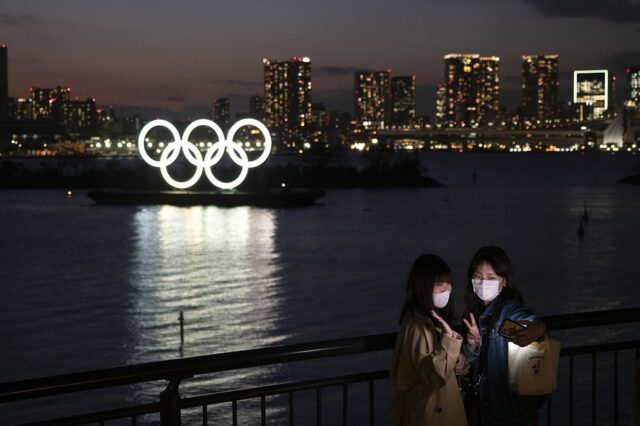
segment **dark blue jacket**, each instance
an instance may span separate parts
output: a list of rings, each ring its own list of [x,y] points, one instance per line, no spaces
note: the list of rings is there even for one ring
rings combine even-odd
[[[526,320],[534,322],[539,322],[538,318],[528,309],[515,299],[506,300],[500,312],[495,313],[496,317],[488,336],[488,345],[483,379],[480,391],[481,402],[483,406],[483,412],[489,414],[491,418],[489,424],[503,426],[537,424],[539,410],[546,400],[546,396],[524,396],[516,394],[510,390],[508,383],[508,340],[497,332],[505,318],[515,321]],[[481,336],[485,336],[490,322],[501,296],[490,303],[478,318],[478,325]],[[462,344],[462,352],[471,366],[471,373],[475,384],[477,380],[480,346],[473,352],[469,351],[466,344]],[[487,344],[482,340],[481,345]]]

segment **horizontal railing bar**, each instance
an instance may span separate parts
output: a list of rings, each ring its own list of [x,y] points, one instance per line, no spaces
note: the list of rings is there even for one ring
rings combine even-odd
[[[50,425],[54,426],[69,425],[76,425],[102,421],[119,419],[127,417],[159,413],[161,405],[158,402],[118,408],[114,409],[71,416],[61,418],[23,424],[22,426],[41,426]]]
[[[12,382],[0,384],[0,403],[38,397],[152,381],[190,378],[195,375],[282,363],[382,350],[388,350],[393,348],[397,332],[374,335],[263,348],[141,364]],[[541,318],[551,330],[585,327],[640,321],[640,308],[625,309],[551,316]]]
[[[205,404],[214,404],[228,402],[234,399],[238,400],[255,398],[264,395],[271,395],[282,394],[293,391],[300,391],[313,389],[319,387],[325,387],[339,385],[347,383],[355,383],[389,378],[389,370],[374,371],[343,376],[336,376],[328,378],[286,383],[243,390],[228,391],[182,399],[181,408],[190,408]],[[633,349],[640,347],[640,340],[636,341],[618,342],[617,343],[561,348],[561,356],[588,354],[595,352],[610,352]]]
[[[290,362],[389,349],[394,345],[396,332],[376,335],[272,347],[156,362],[42,378],[0,384],[0,403],[24,399],[91,389],[95,389],[158,380],[166,380],[174,378],[189,378],[195,375]]]
[[[608,310],[557,315],[541,317],[541,319],[547,326],[550,330],[558,330],[601,326],[636,322],[640,321],[640,308],[625,308],[627,309]]]
[[[389,378],[389,370],[378,370],[362,373],[286,383],[239,390],[226,391],[186,398],[180,400],[181,409],[191,408],[274,395],[283,394],[290,392],[310,390],[345,384],[361,383]],[[43,425],[65,425],[80,424],[105,420],[112,420],[131,416],[157,413],[160,409],[160,403],[147,404],[120,408],[112,410],[50,420],[43,422],[29,423],[28,426]],[[604,352],[611,352],[640,348],[640,340],[602,344],[562,348],[561,357]]]
[[[186,398],[181,400],[181,408],[190,408],[205,404],[209,405],[228,402],[234,400],[241,400],[254,398],[262,396],[269,396],[281,394],[294,391],[301,391],[340,385],[347,383],[354,383],[385,379],[389,378],[389,370],[374,371],[342,376],[338,376],[320,379],[286,383],[241,390],[226,391]]]
[[[561,348],[561,356],[578,355],[605,352],[612,352],[618,350],[626,350],[635,349],[640,347],[640,339],[635,341],[631,341],[608,343],[573,347]]]

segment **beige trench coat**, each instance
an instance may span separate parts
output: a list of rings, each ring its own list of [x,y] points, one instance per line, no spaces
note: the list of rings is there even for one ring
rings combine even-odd
[[[392,414],[395,424],[406,426],[423,425],[444,425],[449,426],[468,425],[463,403],[455,375],[453,370],[460,352],[462,337],[455,331],[453,336],[443,334],[434,325],[430,318],[422,316],[416,316],[403,322],[397,337],[390,374],[394,384],[394,396]]]

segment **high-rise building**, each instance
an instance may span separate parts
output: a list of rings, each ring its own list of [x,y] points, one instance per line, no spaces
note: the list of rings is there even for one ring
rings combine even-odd
[[[416,116],[416,78],[414,74],[411,76],[399,76],[391,78],[391,123],[396,126],[411,126]]]
[[[447,84],[439,84],[437,87],[436,96],[436,100],[435,123],[438,125],[444,125],[446,121],[447,101]]]
[[[298,148],[302,146],[307,138],[308,129],[312,113],[311,92],[312,88],[311,79],[311,60],[307,57],[293,57],[288,61],[274,61],[264,58],[264,67],[265,101],[264,99],[265,120],[279,146],[289,148]]]
[[[444,56],[445,64],[445,77],[446,83],[444,97],[444,121],[455,126],[460,125],[464,126],[478,124],[484,121],[494,120],[500,111],[499,58],[495,56],[481,56],[477,54],[449,54]]]
[[[9,109],[8,86],[8,49],[6,45],[0,43],[0,123],[8,121],[9,117]]]
[[[222,126],[228,123],[230,119],[230,103],[229,98],[220,98],[216,100],[214,110],[214,120],[218,125]]]
[[[479,72],[479,54],[448,54],[444,56],[445,64],[445,78],[447,87],[446,96],[446,120],[452,125],[465,125],[477,121],[477,99]]]
[[[47,119],[53,119],[53,103],[57,101],[59,105],[70,100],[71,89],[67,87],[65,88],[59,86],[55,88],[30,88],[31,102],[31,114],[30,119],[34,120]]]
[[[249,100],[249,115],[254,118],[261,120],[263,119],[265,111],[264,98],[260,96],[252,96]]]
[[[16,99],[11,97],[10,100],[9,119],[19,121],[26,120],[30,120],[32,108],[31,107],[31,99],[20,98]]]
[[[97,126],[97,118],[96,101],[92,97],[85,100],[73,99],[75,100],[64,100],[54,99],[52,102],[52,117],[54,121],[63,125],[69,134],[73,136],[89,136],[95,133]]]
[[[355,72],[354,77],[354,107],[355,117],[365,128],[376,129],[382,129],[388,126],[390,118],[390,70],[384,70],[372,72],[366,71]]]
[[[609,106],[609,74],[607,70],[574,70],[573,91],[573,100],[574,104],[586,104],[592,106],[590,116],[580,118],[584,119],[598,119],[603,118]]]
[[[483,122],[490,122],[496,119],[500,111],[500,81],[499,77],[500,63],[499,57],[493,56],[482,57],[482,55],[479,59],[479,76],[478,81],[477,108],[478,121]]]
[[[522,113],[524,119],[537,120],[543,122],[555,118],[557,108],[559,83],[558,77],[559,55],[555,54],[551,55],[522,55],[523,72]]]
[[[626,71],[627,79],[626,104],[632,107],[640,108],[640,66],[629,67]]]

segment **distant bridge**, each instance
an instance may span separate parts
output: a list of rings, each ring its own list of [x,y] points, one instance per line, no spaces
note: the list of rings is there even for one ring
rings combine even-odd
[[[441,128],[419,129],[390,129],[370,131],[370,136],[375,137],[387,142],[403,139],[410,139],[448,141],[464,141],[509,142],[513,141],[523,143],[565,146],[584,143],[587,130],[577,129],[505,129],[489,127],[485,128]],[[591,130],[596,133],[597,140],[602,140],[603,129]]]

